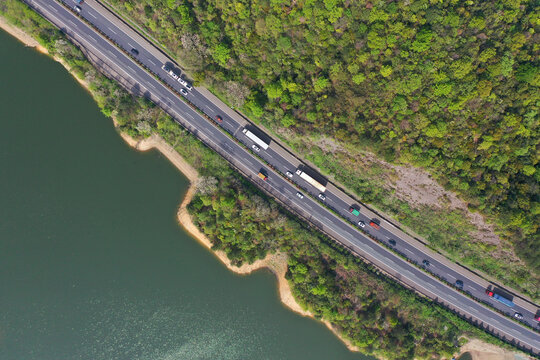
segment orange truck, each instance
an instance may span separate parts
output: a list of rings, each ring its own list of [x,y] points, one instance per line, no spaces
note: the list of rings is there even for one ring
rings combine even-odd
[[[258,177],[261,178],[261,179],[266,181],[268,178],[268,177],[265,172],[265,171],[261,169],[258,174]]]

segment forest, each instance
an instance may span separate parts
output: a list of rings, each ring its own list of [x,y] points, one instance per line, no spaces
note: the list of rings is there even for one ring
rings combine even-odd
[[[399,219],[455,259],[475,267],[538,299],[538,289],[530,285],[537,282],[540,271],[539,231],[540,213],[538,157],[538,114],[540,75],[538,68],[540,6],[533,0],[476,1],[440,0],[377,1],[307,0],[291,1],[269,0],[106,0],[153,36],[192,74],[197,83],[205,85],[276,134],[283,134],[285,129],[302,155],[318,158],[320,167],[333,161],[332,174],[360,197]],[[478,244],[466,237],[453,236],[452,229],[468,226],[457,215],[448,216],[453,222],[438,228],[410,220],[421,216],[420,211],[403,204],[396,204],[375,185],[364,183],[360,176],[339,175],[362,154],[354,154],[340,162],[327,153],[315,157],[302,141],[324,133],[348,148],[366,149],[391,162],[423,167],[448,189],[457,192],[471,211],[483,214],[494,224],[506,247],[495,260],[489,256],[490,244]],[[520,260],[508,261],[503,254],[517,252]]]
[[[63,35],[26,6],[17,0],[7,0],[0,4],[0,15],[32,35],[52,54],[57,56],[67,63],[77,77],[87,82],[91,93],[103,113],[115,119],[119,130],[137,138],[146,137],[153,133],[159,134],[203,176],[197,186],[197,194],[189,206],[193,220],[212,241],[214,249],[223,249],[236,265],[262,258],[270,252],[280,251],[288,255],[289,263],[287,276],[296,300],[317,317],[329,320],[341,334],[364,352],[390,359],[424,359],[451,355],[469,338],[473,337],[503,345],[500,341],[490,336],[447,311],[403,288],[360,260],[349,255],[327,238],[288,212],[229,167],[218,154],[209,149],[175,122],[160,109],[142,98],[135,98],[96,70],[85,58],[82,52],[71,44]]]

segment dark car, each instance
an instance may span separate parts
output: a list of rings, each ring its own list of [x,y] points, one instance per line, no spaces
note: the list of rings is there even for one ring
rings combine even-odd
[[[456,280],[455,284],[456,288],[461,289],[463,289],[463,285],[464,285],[462,280]]]
[[[428,260],[424,259],[422,262],[423,265],[427,267],[431,264],[430,263]]]
[[[136,56],[139,55],[139,51],[137,49],[133,48],[132,47],[131,52],[132,54]]]
[[[396,246],[396,241],[393,239],[389,239],[389,244],[392,246]]]
[[[220,115],[216,115],[215,118],[216,121],[220,123],[224,122],[223,121],[222,117]]]

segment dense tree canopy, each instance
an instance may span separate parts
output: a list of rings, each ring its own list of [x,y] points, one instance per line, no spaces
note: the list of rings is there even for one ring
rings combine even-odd
[[[211,238],[215,248],[223,249],[235,264],[250,262],[278,249],[289,256],[289,264],[287,276],[296,299],[318,317],[323,317],[334,325],[339,332],[364,351],[389,359],[433,358],[452,355],[461,335],[480,337],[495,341],[484,333],[449,313],[385,278],[374,269],[351,256],[319,233],[293,217],[225,164],[221,157],[190,135],[161,110],[146,100],[132,97],[117,84],[101,75],[85,58],[82,52],[67,41],[62,34],[25,5],[17,0],[7,0],[0,4],[0,14],[35,37],[52,54],[56,54],[68,64],[77,77],[86,81],[92,94],[105,115],[114,117],[120,130],[138,138],[154,133],[159,134],[203,175],[197,183],[197,195],[189,206],[195,223]]]
[[[540,204],[538,194],[538,112],[540,77],[538,70],[538,8],[533,0],[475,1],[376,1],[308,0],[292,1],[266,0],[166,0],[112,0],[116,5],[124,4],[131,16],[147,26],[170,49],[176,50],[181,61],[195,72],[195,77],[224,90],[223,82],[235,82],[247,85],[251,92],[245,97],[244,109],[268,125],[289,127],[299,133],[324,132],[348,143],[361,144],[366,137],[375,142],[377,150],[396,161],[411,163],[429,168],[443,183],[465,196],[471,208],[494,216],[521,253],[537,270],[540,264],[540,252],[527,250],[537,245]]]

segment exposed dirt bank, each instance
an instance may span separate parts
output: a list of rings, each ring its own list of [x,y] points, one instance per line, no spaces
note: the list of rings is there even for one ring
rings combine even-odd
[[[187,206],[196,192],[196,182],[199,176],[197,171],[190,165],[168,144],[161,138],[155,135],[140,141],[135,139],[124,133],[120,133],[121,137],[131,146],[141,151],[145,151],[156,148],[170,161],[190,180],[191,184],[178,210],[178,219],[180,223],[197,241],[210,250],[212,245],[210,241],[193,223],[187,210]],[[263,268],[269,269],[277,278],[280,298],[284,305],[293,311],[304,316],[314,317],[311,313],[303,309],[295,300],[285,276],[287,269],[287,255],[282,253],[270,254],[265,258],[256,261],[252,264],[246,264],[240,267],[232,265],[224,251],[211,251],[229,270],[239,274],[246,275]],[[47,49],[42,46],[31,36],[20,29],[9,24],[6,19],[0,16],[0,27],[26,45],[50,56]],[[355,351],[360,350],[348,341],[341,338],[329,322],[324,322],[326,326],[340,338],[350,350]],[[53,57],[56,61],[60,62],[67,70],[71,72],[70,68],[61,58]],[[74,76],[77,81],[88,90],[88,83]]]
[[[0,28],[1,28],[23,43],[28,47],[34,47],[39,51],[45,53],[49,52],[43,47],[31,36],[22,30],[10,24],[4,17],[0,16]]]
[[[124,133],[120,133],[123,139],[131,146],[141,151],[145,151],[156,148],[190,180],[191,184],[178,210],[178,219],[180,223],[197,241],[210,250],[212,245],[209,239],[194,225],[186,207],[196,193],[196,183],[199,176],[197,170],[190,165],[167,143],[157,135],[139,141]],[[280,298],[284,305],[293,311],[303,316],[314,317],[309,311],[305,310],[295,301],[288,282],[285,277],[287,269],[287,255],[282,253],[269,254],[266,258],[256,261],[252,264],[246,264],[240,267],[232,265],[224,252],[211,250],[213,254],[230,270],[238,274],[246,275],[263,268],[269,269],[277,278]],[[472,360],[514,360],[533,359],[521,353],[512,352],[478,340],[474,339],[460,349],[460,354],[468,353],[472,356]],[[22,42],[27,46],[32,47],[43,53],[48,54],[48,50],[43,47],[31,36],[20,29],[9,24],[4,18],[0,16],[0,28],[4,30]],[[359,351],[358,347],[352,345],[349,341],[342,339],[329,322],[322,321],[351,351]],[[53,57],[59,62],[71,73],[70,67],[61,58]],[[88,90],[88,84],[74,75],[75,79]]]
[[[0,27],[23,43],[28,47],[33,47],[38,51],[44,54],[51,56],[46,48],[40,45],[31,35],[16,27],[7,22],[7,21],[4,17],[0,16]],[[84,88],[88,90],[89,86],[87,82],[83,79],[78,78],[71,70],[71,67],[62,59],[53,55],[54,60],[62,64],[73,76]]]
[[[276,276],[280,298],[283,304],[293,311],[303,316],[314,317],[311,313],[303,309],[295,300],[292,294],[291,289],[285,275],[287,271],[287,255],[282,253],[269,254],[263,259],[258,260],[251,264],[245,264],[239,267],[232,265],[225,252],[212,250],[212,243],[199,229],[193,222],[187,210],[187,205],[189,204],[196,192],[196,184],[199,177],[198,171],[190,165],[167,143],[157,135],[153,135],[140,141],[134,139],[126,134],[121,133],[122,138],[131,146],[141,151],[146,151],[154,148],[158,150],[168,159],[190,180],[191,184],[180,206],[177,214],[180,224],[198,241],[205,247],[211,251],[228,269],[238,274],[246,275],[263,268],[267,268]],[[350,350],[355,351],[360,350],[348,341],[340,338]],[[339,335],[329,322],[324,321],[326,326],[339,337]]]

